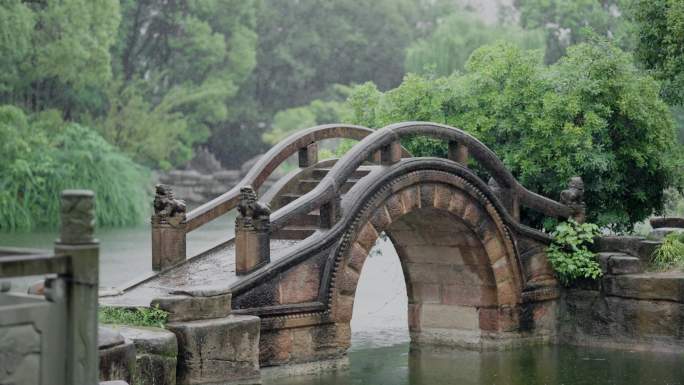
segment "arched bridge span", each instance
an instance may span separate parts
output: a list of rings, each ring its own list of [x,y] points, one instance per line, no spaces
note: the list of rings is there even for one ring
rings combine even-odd
[[[269,151],[236,188],[184,216],[175,218],[153,217],[153,240],[160,273],[128,289],[118,300],[125,302],[137,289],[155,301],[154,296],[186,294],[196,300],[207,297],[200,307],[215,316],[223,311],[261,316],[261,364],[268,365],[314,361],[343,355],[350,343],[350,324],[356,287],[367,256],[379,235],[384,232],[393,243],[401,261],[409,299],[409,326],[413,343],[499,348],[550,338],[554,327],[557,284],[544,253],[549,237],[520,223],[520,206],[554,217],[583,219],[583,203],[578,199],[562,203],[538,195],[522,187],[489,148],[467,133],[453,127],[427,122],[406,122],[373,131],[362,127],[338,125],[319,126],[297,133]],[[236,221],[236,237],[198,256],[185,260],[185,234],[238,206],[240,213]],[[399,144],[406,135],[425,135],[446,140],[449,144],[449,158],[411,157]],[[258,188],[276,167],[294,153],[299,153],[299,168],[282,179],[262,196],[275,210],[270,214],[247,185]],[[361,140],[338,160],[317,161],[315,141],[337,137]],[[488,184],[468,166],[474,162],[491,177]],[[210,271],[214,265],[215,275],[198,280],[193,272]],[[174,299],[159,302],[173,312]],[[175,283],[175,291],[158,289]],[[581,197],[581,190],[567,196]]]

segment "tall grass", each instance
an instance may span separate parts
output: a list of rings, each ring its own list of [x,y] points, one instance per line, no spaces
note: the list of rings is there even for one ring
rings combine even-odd
[[[59,220],[59,193],[65,189],[90,189],[96,192],[96,219],[99,226],[121,226],[139,223],[149,212],[150,176],[147,170],[133,162],[91,129],[75,124],[65,124],[53,115],[47,114],[29,119],[16,107],[5,106],[0,108],[0,195],[0,231],[30,230],[36,227],[56,227]]]
[[[653,253],[651,263],[652,267],[658,270],[667,270],[676,267],[684,267],[684,234],[674,233],[670,233],[664,238],[662,243]]]

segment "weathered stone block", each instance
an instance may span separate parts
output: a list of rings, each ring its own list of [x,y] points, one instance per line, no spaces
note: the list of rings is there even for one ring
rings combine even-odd
[[[603,287],[606,295],[630,298],[650,300],[666,300],[684,303],[684,275],[669,275],[665,276],[656,274],[647,274],[612,276],[607,276],[603,278]]]
[[[432,328],[459,329],[468,330],[479,330],[479,322],[478,309],[474,307],[454,305],[428,304],[422,304],[420,319],[421,319],[421,330]]]
[[[157,306],[161,309],[169,312],[169,322],[179,322],[193,320],[219,318],[227,316],[231,310],[231,292],[226,288],[208,288],[205,290],[196,290],[192,292],[178,292],[164,297],[152,299],[151,306]]]
[[[356,242],[364,248],[365,250],[370,251],[374,245],[378,237],[378,233],[370,222],[367,222],[360,231]]]
[[[320,268],[319,264],[312,260],[310,260],[295,267],[285,273],[284,276],[278,284],[278,295],[279,303],[284,304],[290,304],[314,301],[318,296],[320,285]]]
[[[607,269],[608,274],[618,275],[627,274],[635,274],[641,272],[641,262],[639,258],[634,257],[626,255],[614,255],[608,260]]]
[[[135,347],[132,342],[126,342],[124,338],[116,331],[108,327],[100,327],[98,331],[99,371],[99,377],[100,381],[116,380],[122,380],[131,383],[135,369],[136,354]]]
[[[368,254],[368,253],[359,243],[353,243],[349,253],[350,253],[348,264],[348,266],[354,269],[355,271],[360,272],[362,271],[363,265]]]
[[[177,383],[181,385],[189,384],[222,383],[254,379],[259,378],[259,332],[260,322],[258,317],[250,316],[229,316],[224,318],[187,322],[169,323],[166,327],[175,334],[178,342],[178,350]]]
[[[659,241],[663,240],[666,236],[673,233],[680,234],[684,234],[684,228],[664,227],[656,228],[651,231],[648,236],[649,239]]]
[[[134,385],[176,385],[176,371],[178,348],[176,338],[172,332],[159,328],[121,326],[116,328],[124,337],[135,345],[136,351],[136,365],[134,379]]]

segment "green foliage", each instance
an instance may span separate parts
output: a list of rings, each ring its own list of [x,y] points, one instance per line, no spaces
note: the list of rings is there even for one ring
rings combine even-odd
[[[98,319],[100,323],[107,324],[114,324],[136,326],[143,326],[164,328],[168,320],[168,312],[160,309],[158,306],[150,308],[145,307],[127,308],[104,306],[100,306],[98,310]]]
[[[112,64],[117,82],[110,88],[108,108],[99,127],[104,136],[142,163],[156,167],[166,168],[190,160],[192,144],[206,141],[212,132],[228,135],[234,140],[240,136],[225,131],[240,114],[228,107],[235,103],[240,86],[247,80],[256,64],[256,51],[257,37],[255,31],[257,4],[255,0],[155,1],[122,0],[122,22],[117,43],[113,48],[115,59]]]
[[[317,125],[342,122],[350,119],[351,113],[347,105],[344,101],[351,91],[349,87],[338,85],[334,85],[325,100],[317,99],[305,106],[292,108],[280,111],[275,114],[270,130],[266,132],[262,135],[262,139],[269,144],[273,144],[277,143],[294,132]]]
[[[466,130],[488,145],[527,188],[550,197],[558,197],[572,175],[580,175],[585,181],[589,219],[593,222],[616,229],[625,229],[663,207],[663,190],[669,186],[680,186],[676,177],[679,157],[668,107],[660,100],[658,83],[635,68],[629,56],[608,42],[575,45],[556,65],[544,66],[540,51],[524,51],[512,44],[500,43],[478,49],[471,55],[463,74],[437,78],[408,75],[400,86],[383,93],[369,83],[356,87],[348,102],[356,123],[379,128],[395,122],[418,120],[440,122]],[[446,143],[421,139],[403,143],[412,153],[443,156],[446,152]]]
[[[567,286],[577,279],[585,278],[596,279],[603,274],[595,256],[587,247],[593,243],[594,238],[600,233],[597,225],[589,223],[579,224],[571,219],[567,222],[560,223],[552,233],[553,241],[547,249],[547,254],[550,262],[553,267],[557,277],[562,284]]]
[[[98,90],[107,84],[111,77],[110,56],[109,48],[114,42],[120,19],[119,2],[104,0],[72,0],[37,2],[9,0],[0,2],[0,104],[14,104],[31,111],[40,111],[52,108],[60,109],[64,117],[71,117],[86,110],[99,99]]]
[[[37,226],[57,226],[59,218],[59,195],[62,190],[77,188],[92,189],[96,194],[96,217],[98,225],[115,226],[139,223],[148,210],[147,204],[149,195],[144,186],[150,186],[149,173],[114,148],[93,130],[71,123],[64,123],[58,112],[50,111],[28,118],[19,108],[0,105],[0,231],[29,230]]]
[[[467,60],[473,51],[481,46],[503,40],[513,43],[525,49],[540,49],[544,47],[544,38],[541,31],[527,31],[511,26],[488,26],[480,20],[478,15],[467,12],[458,12],[440,20],[438,25],[430,36],[416,41],[407,48],[406,59],[406,68],[407,72],[423,74],[433,74],[439,76],[447,76],[456,71],[462,71]]]
[[[520,13],[520,24],[527,29],[544,29],[546,34],[546,52],[545,59],[547,63],[553,63],[566,54],[566,50],[573,45],[589,41],[596,36],[611,40],[615,44],[625,50],[629,50],[634,46],[633,32],[635,27],[631,21],[622,14],[629,10],[629,5],[632,0],[605,0],[601,1],[591,0],[515,0],[514,4]]]
[[[662,96],[670,103],[680,105],[684,104],[684,3],[680,0],[635,0],[631,12],[637,26],[637,43],[635,51],[636,57],[643,63],[645,67],[652,70],[657,79],[663,82]]]
[[[652,255],[651,266],[658,270],[667,270],[674,267],[684,266],[684,234],[672,233],[664,237],[662,244],[656,248]]]

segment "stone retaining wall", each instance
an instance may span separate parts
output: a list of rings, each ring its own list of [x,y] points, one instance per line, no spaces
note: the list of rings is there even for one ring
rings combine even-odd
[[[594,346],[635,350],[673,352],[684,353],[684,274],[664,273],[644,273],[619,276],[607,275],[597,283],[565,290],[562,296],[560,318],[559,342],[575,345]]]

